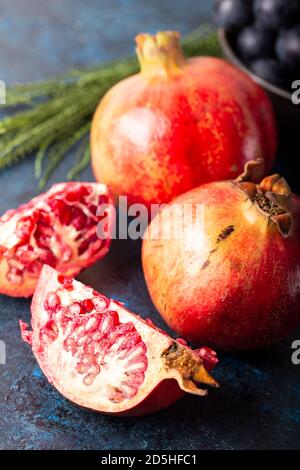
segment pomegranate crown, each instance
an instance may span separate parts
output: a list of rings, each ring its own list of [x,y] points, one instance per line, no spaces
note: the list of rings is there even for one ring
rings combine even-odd
[[[285,237],[289,236],[292,222],[291,209],[291,190],[286,180],[278,174],[274,174],[261,179],[264,166],[264,161],[261,157],[255,160],[247,162],[243,173],[235,180],[239,187],[245,191],[251,200],[258,206],[259,210],[269,217],[272,222],[275,223],[280,233]]]
[[[182,49],[180,45],[180,34],[175,31],[166,31],[162,32],[158,32],[154,35],[143,33],[136,36],[136,51],[140,65],[142,75],[143,75],[149,78],[156,76],[162,76],[167,77],[178,74],[185,63],[185,60]]]

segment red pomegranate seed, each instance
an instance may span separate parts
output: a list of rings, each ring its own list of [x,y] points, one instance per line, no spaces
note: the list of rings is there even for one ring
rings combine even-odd
[[[54,322],[55,321],[50,320],[45,326],[40,329],[40,340],[42,344],[49,344],[56,340],[58,336],[59,332],[57,326]]]
[[[81,303],[79,302],[73,302],[72,304],[68,306],[68,314],[72,316],[77,316],[85,313],[85,311]]]
[[[105,311],[109,308],[110,302],[110,300],[103,295],[98,295],[92,299],[93,304],[96,311],[96,312],[100,313]]]
[[[51,239],[54,233],[54,229],[49,225],[46,224],[40,221],[37,225],[34,235],[36,240],[37,245],[41,248],[46,248],[50,245]]]
[[[71,208],[70,206],[69,206],[61,199],[56,198],[49,203],[53,211],[58,215],[60,222],[64,225],[69,225],[72,219]]]
[[[78,255],[80,256],[88,249],[90,244],[89,240],[85,240],[79,245],[78,250]]]
[[[81,194],[82,196],[86,196],[90,194],[91,194],[92,190],[93,189],[89,186],[83,186],[82,184],[81,189]]]
[[[27,265],[26,268],[27,271],[34,276],[38,276],[40,272],[42,267],[42,263],[38,260],[35,260]]]
[[[186,345],[187,345],[187,343],[184,339],[180,338],[176,338],[176,341],[181,344]]]
[[[27,245],[17,248],[16,255],[20,261],[20,262],[25,264],[29,263],[33,261],[37,258],[37,254],[34,251],[32,247],[33,246]]]
[[[49,213],[43,210],[38,210],[37,213],[38,221],[49,225],[51,223],[51,219]]]
[[[102,204],[106,204],[108,201],[107,197],[104,195],[100,195],[98,201],[98,205],[101,206]]]
[[[91,312],[94,308],[94,304],[92,300],[93,299],[85,299],[83,302],[83,306],[87,313]]]
[[[96,205],[90,205],[89,208],[90,212],[94,215],[96,215],[97,207]]]
[[[216,352],[211,349],[207,347],[203,347],[197,350],[196,350],[199,355],[202,359],[204,363],[204,365],[207,371],[210,371],[218,364],[219,360],[218,360]]]
[[[34,222],[32,217],[28,216],[21,218],[17,223],[16,229],[16,233],[17,237],[21,239],[21,241],[25,243],[27,242],[32,231],[34,227]]]
[[[72,208],[72,225],[79,231],[85,228],[86,228],[87,222],[87,218],[85,214],[84,214],[82,210],[75,206],[75,207]]]
[[[61,284],[66,285],[64,286],[71,284],[72,284],[73,280],[73,279],[69,277],[62,274],[59,274],[57,277],[58,282]]]
[[[57,262],[57,258],[55,256],[50,250],[45,249],[39,252],[39,257],[43,264],[46,264],[53,267],[56,266]]]
[[[54,292],[50,292],[47,296],[47,297],[45,301],[45,309],[48,310],[53,310],[60,305],[61,301],[60,297]]]
[[[80,200],[82,196],[81,189],[80,187],[77,187],[73,189],[69,191],[68,191],[65,197],[67,201],[71,202],[75,202]]]

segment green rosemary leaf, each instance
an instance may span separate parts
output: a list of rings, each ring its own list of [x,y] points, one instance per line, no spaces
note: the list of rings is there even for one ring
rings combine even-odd
[[[44,140],[46,141],[42,144],[40,146],[36,155],[35,160],[35,177],[36,179],[40,179],[41,178],[42,168],[42,162],[46,155],[46,153],[48,149],[51,144],[52,140],[52,138],[47,139],[49,140]]]
[[[68,180],[72,180],[76,178],[88,165],[90,161],[90,148],[88,145],[85,151],[84,151],[82,159],[68,172],[67,178]]]
[[[90,123],[87,123],[78,130],[72,135],[68,138],[60,141],[51,147],[48,154],[49,163],[45,170],[44,174],[39,183],[39,189],[43,188],[51,175],[58,166],[64,157],[77,142],[89,131]]]

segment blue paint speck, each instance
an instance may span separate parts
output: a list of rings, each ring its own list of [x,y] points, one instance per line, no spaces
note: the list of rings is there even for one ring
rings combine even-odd
[[[35,367],[35,368],[32,373],[32,376],[36,378],[42,378],[43,376],[43,374],[40,368],[39,367]]]

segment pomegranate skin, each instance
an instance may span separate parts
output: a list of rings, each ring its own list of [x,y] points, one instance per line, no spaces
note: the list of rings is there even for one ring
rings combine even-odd
[[[92,166],[96,180],[106,183],[114,196],[127,195],[129,203],[141,203],[145,204],[169,202],[176,196],[206,182],[236,177],[242,170],[246,162],[260,156],[265,156],[265,174],[271,169],[277,145],[277,132],[271,103],[263,90],[242,72],[223,60],[211,57],[198,57],[180,63],[176,70],[163,71],[159,62],[150,71],[142,68],[142,72],[120,82],[111,89],[101,101],[94,116],[91,129],[91,144]]]
[[[178,197],[155,217],[148,228],[143,242],[142,255],[144,274],[150,295],[156,307],[169,326],[181,335],[197,343],[203,342],[216,349],[231,350],[253,349],[267,346],[279,341],[289,334],[300,322],[300,198],[291,194],[290,206],[291,224],[288,235],[282,235],[275,224],[261,211],[253,201],[231,181],[206,184]],[[161,235],[163,227],[162,216],[167,215],[175,203],[180,204],[191,204],[194,209],[197,204],[201,204],[204,212],[204,223],[194,228],[190,225],[184,226],[185,240],[163,240]],[[158,235],[156,240],[149,239],[150,231]]]
[[[209,373],[218,363],[217,354],[206,346],[192,351],[182,339],[174,340],[148,320],[144,320],[126,309],[121,303],[107,298],[93,289],[71,278],[64,276],[49,266],[44,265],[33,297],[31,308],[31,331],[26,323],[20,321],[22,339],[29,344],[42,370],[50,383],[64,396],[81,407],[111,415],[122,416],[137,416],[152,413],[168,406],[180,398],[186,393],[202,396],[207,396],[207,390],[200,388],[200,383],[218,387],[216,380]]]

